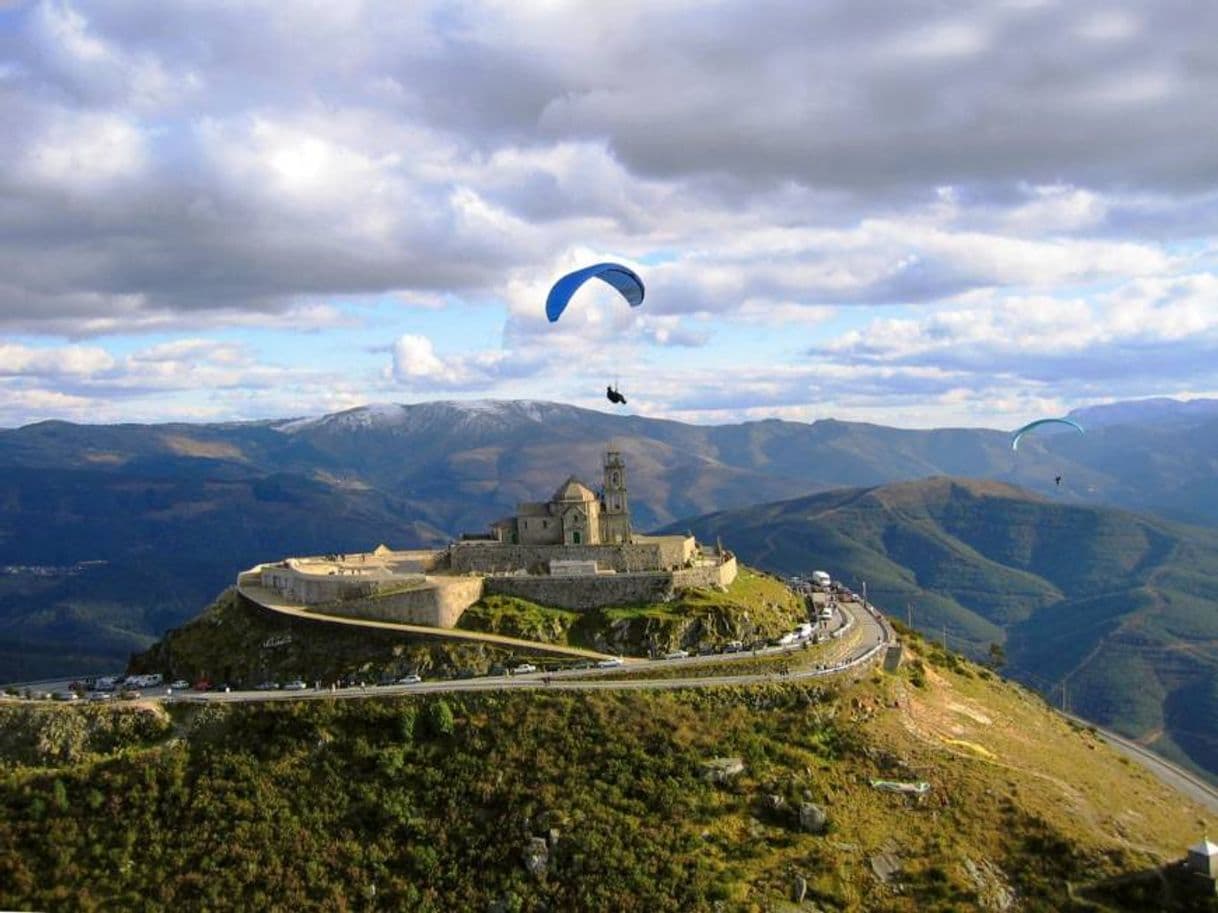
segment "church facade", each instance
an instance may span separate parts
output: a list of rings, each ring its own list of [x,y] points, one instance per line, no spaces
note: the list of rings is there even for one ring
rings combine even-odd
[[[625,464],[619,451],[608,451],[605,456],[603,468],[603,487],[599,494],[571,475],[546,502],[520,502],[515,516],[502,519],[491,525],[492,538],[504,544],[541,546],[546,545],[574,546],[627,544],[633,541],[631,528]]]

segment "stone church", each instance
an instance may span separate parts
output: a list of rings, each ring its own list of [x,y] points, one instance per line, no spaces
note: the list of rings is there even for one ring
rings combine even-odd
[[[547,502],[525,502],[518,504],[518,515],[497,521],[491,525],[492,537],[501,543],[524,545],[582,545],[623,544],[632,542],[625,464],[619,451],[610,451],[605,454],[602,492],[598,494],[573,476],[569,477]]]

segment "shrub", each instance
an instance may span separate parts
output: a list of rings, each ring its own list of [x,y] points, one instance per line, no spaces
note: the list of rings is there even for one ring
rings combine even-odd
[[[450,706],[445,700],[441,699],[428,705],[427,721],[430,733],[434,736],[448,736],[453,733],[455,725],[454,715]]]

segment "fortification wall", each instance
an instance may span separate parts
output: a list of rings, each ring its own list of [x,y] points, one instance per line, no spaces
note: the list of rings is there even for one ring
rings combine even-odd
[[[672,537],[651,537],[637,543],[585,545],[516,545],[504,543],[472,542],[456,542],[451,548],[451,568],[454,573],[507,573],[514,570],[546,566],[550,560],[577,561],[596,561],[601,568],[622,573],[652,572],[682,567],[693,553],[693,538],[676,536]]]
[[[324,575],[304,573],[289,567],[267,566],[262,569],[260,576],[260,585],[274,590],[289,600],[308,605],[366,598],[411,585],[422,585],[427,578],[420,573],[383,577],[355,575]]]
[[[486,593],[514,596],[544,605],[582,611],[608,606],[664,601],[673,597],[673,575],[669,573],[640,573],[633,574],[599,575],[594,577],[532,576],[487,577],[486,581]]]
[[[728,587],[736,578],[738,571],[737,563],[734,555],[730,555],[727,559],[721,563],[702,565],[691,568],[677,570],[672,573],[674,587],[679,588],[693,587],[698,588]]]
[[[454,627],[463,612],[483,595],[483,578],[428,578],[427,585],[414,589],[340,602],[324,606],[325,613],[340,616],[446,628]]]

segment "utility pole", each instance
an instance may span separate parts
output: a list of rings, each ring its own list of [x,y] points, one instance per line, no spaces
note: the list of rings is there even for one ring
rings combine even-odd
[[[946,626],[945,623],[942,627],[942,645],[945,652],[947,651],[947,637]]]
[[[913,611],[912,602],[907,602],[907,626],[912,632],[913,628]]]
[[[1063,678],[1062,685],[1062,708],[1063,712],[1068,712],[1067,687],[1067,680]]]

